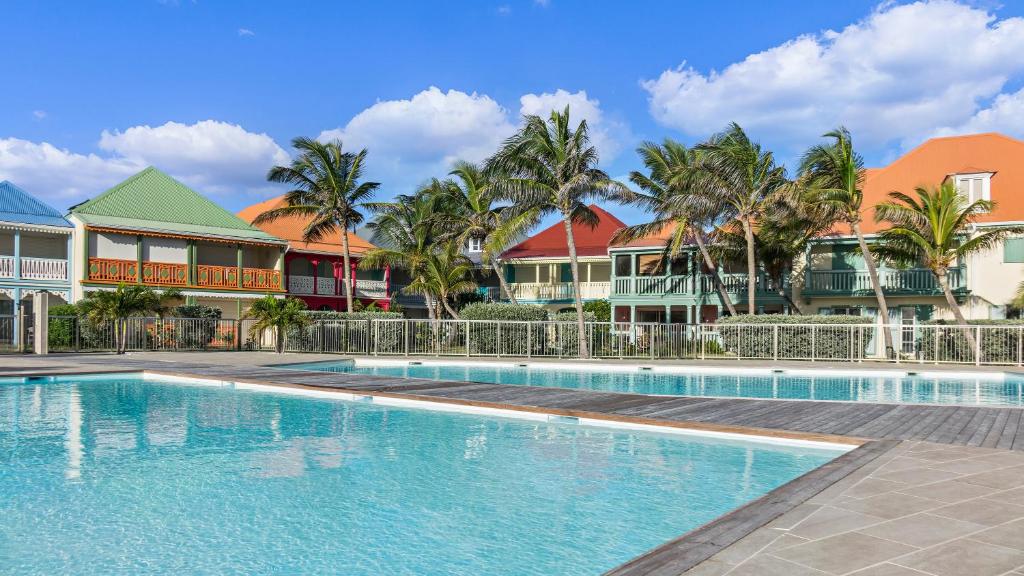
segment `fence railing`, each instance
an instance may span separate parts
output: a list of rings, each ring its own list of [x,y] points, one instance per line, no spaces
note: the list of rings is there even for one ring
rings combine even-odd
[[[900,363],[951,363],[983,365],[1024,365],[1024,324],[959,326],[924,324],[890,326],[897,353],[886,359],[879,324],[723,324],[589,323],[584,325],[591,355],[597,358],[670,359],[739,359],[859,362],[866,360],[887,360]],[[306,326],[287,330],[284,347],[289,351],[388,356],[442,356],[532,358],[577,358],[579,354],[579,326],[573,321],[491,321],[396,319],[362,319],[358,320],[318,320]],[[255,321],[196,318],[129,318],[122,333],[126,350],[274,350],[277,336],[273,330],[254,330]],[[117,341],[114,323],[94,323],[75,316],[50,316],[48,330],[51,352],[115,350]],[[14,350],[14,317],[0,315],[0,350]],[[22,327],[22,338],[31,339],[31,324]]]

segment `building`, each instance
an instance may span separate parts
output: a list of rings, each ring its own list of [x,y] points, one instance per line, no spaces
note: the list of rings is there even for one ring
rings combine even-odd
[[[1,181],[0,186],[0,346],[17,346],[22,330],[18,310],[24,310],[30,315],[30,302],[33,295],[45,291],[66,302],[71,302],[71,284],[72,262],[69,256],[72,250],[72,225],[55,209],[8,181]]]
[[[96,197],[71,208],[68,218],[75,227],[73,261],[78,263],[73,298],[77,301],[85,292],[111,288],[120,283],[136,283],[155,287],[180,289],[189,302],[220,308],[224,318],[237,318],[252,300],[271,294],[284,294],[283,271],[286,242],[256,228],[155,168],[149,167]]]
[[[696,323],[712,323],[725,314],[726,307],[715,287],[714,282],[695,245],[686,245],[677,259],[667,262],[664,254],[666,246],[676,229],[671,224],[656,234],[627,243],[608,247],[612,265],[610,301],[613,320],[617,322]],[[721,280],[738,313],[746,313],[748,276],[745,263],[719,262]],[[769,277],[759,270],[756,280],[757,313],[788,313],[790,308],[785,298]],[[782,291],[790,290],[788,285],[782,285]]]
[[[863,186],[865,208],[862,229],[869,242],[885,224],[875,223],[873,207],[887,199],[890,190],[912,194],[917,186],[935,187],[949,180],[970,200],[985,199],[995,202],[993,211],[978,218],[976,229],[1024,222],[1024,142],[997,133],[988,133],[930,139],[883,168],[868,169]],[[855,314],[877,319],[877,303],[861,254],[853,236],[843,229],[839,236],[816,240],[809,249],[795,291],[806,312],[829,314]],[[997,319],[1006,317],[1007,307],[1024,275],[1024,238],[1012,238],[993,249],[970,257],[949,270],[949,282],[964,314],[969,319]],[[919,267],[895,268],[882,263],[878,271],[890,314],[890,324],[895,330],[934,318],[953,318],[931,270]],[[911,330],[902,330],[907,337],[902,347],[906,353],[913,346]]]
[[[566,231],[563,223],[560,221],[505,251],[500,258],[508,289],[519,303],[538,304],[553,312],[573,309],[574,295]],[[615,232],[626,226],[621,220],[598,206],[590,205],[600,220],[595,227],[575,222],[572,227],[579,268],[581,297],[583,301],[607,299],[610,293],[611,263],[608,253],[608,245]],[[501,294],[500,299],[507,300],[508,294]]]
[[[285,283],[287,294],[304,300],[311,310],[345,311],[347,303],[344,279],[344,270],[341,232],[336,230],[318,242],[307,242],[303,240],[303,233],[311,218],[301,216],[288,216],[274,221],[256,226],[267,233],[288,241],[288,250],[285,256]],[[361,256],[374,246],[354,233],[347,232],[350,254],[351,275],[354,286],[354,297],[365,306],[375,302],[381,309],[388,309],[390,301],[389,296],[390,270],[365,270],[356,268]],[[262,213],[284,205],[284,197],[277,197],[248,207],[238,213],[239,217],[250,223]]]

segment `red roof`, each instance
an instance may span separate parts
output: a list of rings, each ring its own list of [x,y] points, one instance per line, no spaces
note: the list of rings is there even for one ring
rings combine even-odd
[[[572,227],[577,256],[606,256],[609,242],[616,231],[626,226],[621,220],[598,206],[593,204],[588,207],[600,218],[598,224],[593,228],[581,223],[574,223]],[[505,251],[502,255],[502,259],[534,258],[548,258],[569,257],[565,228],[562,222],[557,223],[528,238],[522,242]]]

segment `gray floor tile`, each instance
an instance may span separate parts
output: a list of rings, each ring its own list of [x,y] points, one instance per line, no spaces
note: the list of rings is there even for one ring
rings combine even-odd
[[[762,555],[748,561],[729,572],[728,576],[823,576],[825,573],[769,555]]]
[[[1024,487],[1022,487],[992,495],[989,499],[1001,501],[1024,506]]]
[[[962,476],[961,481],[1004,490],[1024,486],[1024,466],[1015,466],[1017,467],[1008,468],[977,474]]]
[[[931,512],[936,515],[972,522],[988,526],[992,526],[1019,519],[1024,517],[1024,507],[986,499],[966,501],[940,508]]]
[[[926,573],[889,563],[886,563],[850,573],[850,576],[923,576]]]
[[[886,480],[879,478],[869,477],[858,483],[843,493],[843,496],[855,498],[863,498],[878,495],[884,493],[898,490],[910,486],[902,482]]]
[[[935,547],[919,551],[897,560],[900,565],[940,576],[996,576],[1012,570],[1024,564],[1024,552],[966,539],[962,539]]]
[[[918,467],[895,472],[887,472],[883,471],[875,477],[887,480],[902,482],[911,485],[917,485],[928,484],[940,481],[956,478],[961,475],[956,473],[924,467]]]
[[[790,530],[790,534],[809,539],[819,539],[884,521],[885,519],[881,517],[829,506],[825,506],[810,516],[802,522]]]
[[[970,536],[971,539],[1024,551],[1024,519],[994,527],[974,535]]]
[[[984,526],[968,522],[926,514],[916,514],[862,529],[858,531],[874,536],[887,539],[922,548],[971,534],[984,529]]]
[[[892,519],[925,511],[941,506],[941,502],[912,495],[897,493],[888,493],[877,496],[843,503],[838,505],[842,508],[888,519]]]
[[[965,500],[981,497],[992,494],[992,489],[987,487],[956,480],[948,480],[923,486],[900,490],[901,493],[919,496],[951,504]]]
[[[736,566],[720,561],[714,558],[705,561],[685,572],[685,576],[723,576]]]
[[[850,532],[777,551],[773,555],[832,574],[843,574],[870,566],[915,551],[913,547],[855,532]]]

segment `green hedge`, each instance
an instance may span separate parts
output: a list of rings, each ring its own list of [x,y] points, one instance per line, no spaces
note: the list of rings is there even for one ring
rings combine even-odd
[[[324,311],[311,311],[306,314],[313,322],[303,327],[291,327],[288,332],[287,344],[290,350],[353,353],[362,353],[372,349],[373,325],[372,319],[403,319],[402,313],[379,310],[365,309],[361,311],[346,312]],[[402,337],[401,330],[387,330],[388,324],[382,324],[378,335],[379,339],[377,343],[380,349],[392,348],[398,345]]]
[[[188,349],[206,349],[218,335],[217,330],[223,312],[218,308],[202,305],[183,305],[174,308],[174,315],[181,318],[198,319],[197,321],[181,322],[175,323],[174,337],[177,347]],[[226,345],[234,341],[233,334],[222,335]]]
[[[933,320],[923,324],[929,328],[918,329],[917,346],[920,356],[927,360],[935,360],[937,355],[939,360],[972,362],[976,353],[962,329],[948,328],[941,327],[958,325],[954,320]],[[1013,364],[1018,362],[1018,349],[1021,330],[1012,328],[1024,326],[1024,320],[967,320],[969,326],[1002,327],[1010,329],[988,330],[982,329],[980,343],[981,361],[991,363],[1006,363]],[[938,347],[936,351],[936,335]]]
[[[583,303],[583,308],[586,313],[590,313],[594,315],[595,321],[600,322],[611,322],[611,306],[609,300],[591,300]]]
[[[470,354],[499,355],[521,354],[527,350],[527,341],[530,342],[531,353],[539,353],[543,350],[545,335],[543,325],[507,324],[503,325],[500,341],[498,337],[498,327],[493,324],[479,324],[470,326],[471,333],[469,338]],[[490,320],[508,322],[542,322],[548,320],[548,312],[541,307],[532,305],[499,303],[475,303],[467,306],[459,313],[462,320]]]
[[[548,320],[548,312],[543,308],[535,305],[498,303],[476,303],[465,306],[459,314],[462,320],[492,320],[515,321],[543,321]]]
[[[775,354],[775,329],[768,325],[780,325],[778,331],[778,357],[802,359],[850,359],[852,350],[854,357],[862,357],[865,351],[858,348],[869,343],[876,329],[852,330],[846,325],[873,323],[870,319],[858,316],[829,315],[788,316],[784,315],[739,315],[719,319],[717,329],[726,352],[743,357],[762,358],[773,358]],[[747,326],[740,328],[739,324],[760,326]]]

